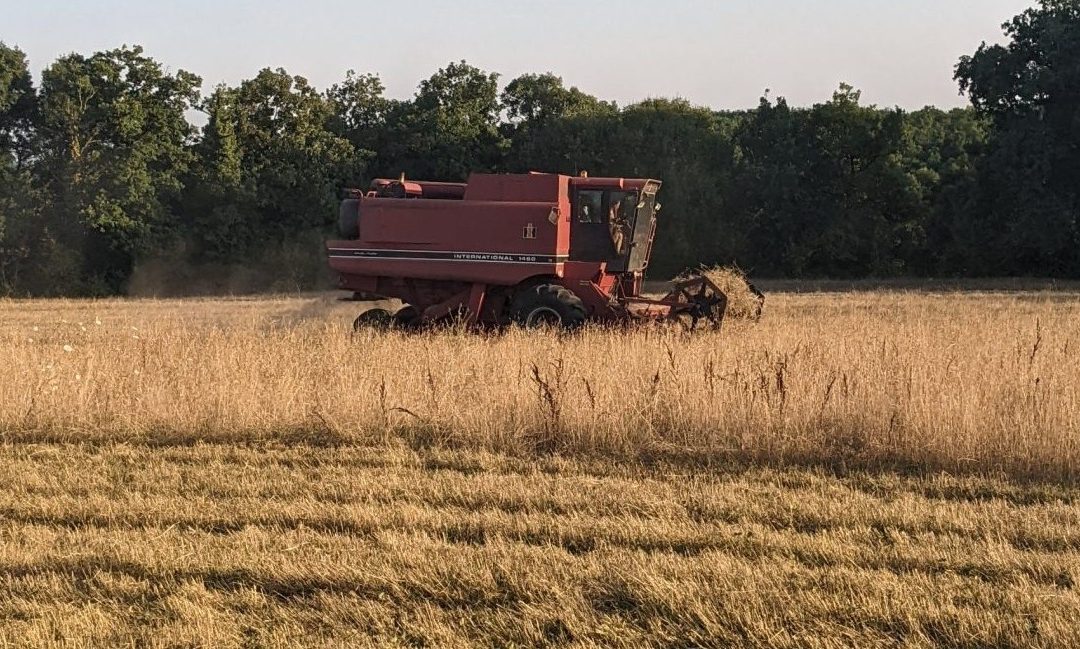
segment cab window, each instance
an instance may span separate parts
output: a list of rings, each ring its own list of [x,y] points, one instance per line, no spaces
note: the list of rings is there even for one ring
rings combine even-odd
[[[580,223],[603,223],[603,191],[584,190],[578,192],[577,211],[577,218]]]
[[[611,191],[609,199],[609,223],[615,223],[628,224],[633,223],[635,214],[637,209],[638,199],[637,192]]]

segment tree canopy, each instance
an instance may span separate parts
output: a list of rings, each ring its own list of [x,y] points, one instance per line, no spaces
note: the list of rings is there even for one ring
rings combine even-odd
[[[964,57],[956,68],[956,79],[971,98],[975,111],[994,122],[987,153],[978,163],[977,213],[981,222],[968,228],[980,230],[971,247],[970,270],[978,273],[1001,272],[1080,276],[1080,203],[1076,186],[1080,173],[1080,3],[1075,0],[1042,0],[1037,8],[1028,9],[1003,27],[1010,40],[1006,45],[982,45],[973,56]]]
[[[388,99],[380,76],[351,71],[324,92],[282,69],[266,69],[234,86],[220,85],[202,99],[199,78],[185,71],[171,72],[137,47],[63,56],[46,67],[36,87],[24,53],[0,42],[0,294],[96,294],[122,292],[138,264],[166,253],[186,264],[251,264],[271,250],[295,249],[289,263],[322,266],[317,240],[332,229],[341,188],[364,186],[375,176],[462,180],[475,171],[542,171],[664,179],[662,219],[652,269],[654,277],[667,277],[692,264],[734,263],[759,276],[1038,275],[1080,278],[1080,1],[1044,0],[1004,25],[1008,43],[982,46],[958,62],[954,76],[972,107],[946,111],[930,108],[912,112],[866,105],[857,89],[843,83],[828,100],[802,109],[770,96],[745,111],[717,111],[678,99],[650,99],[624,106],[589,95],[551,73],[523,74],[500,85],[500,75],[460,61],[451,63],[421,82],[410,99]]]

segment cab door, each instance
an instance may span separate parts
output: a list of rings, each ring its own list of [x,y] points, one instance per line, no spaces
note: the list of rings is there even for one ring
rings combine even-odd
[[[652,193],[646,190],[642,192],[635,208],[635,217],[631,247],[628,253],[627,264],[625,270],[633,272],[644,271],[648,264],[657,218],[657,206],[655,189]]]
[[[571,226],[570,259],[574,261],[609,262],[616,255],[610,232],[607,213],[609,208],[609,192],[599,189],[579,189],[573,196],[572,202],[573,216]]]

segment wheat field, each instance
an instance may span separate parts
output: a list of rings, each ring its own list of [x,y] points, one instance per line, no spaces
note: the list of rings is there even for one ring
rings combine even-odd
[[[730,320],[719,334],[657,327],[579,332],[350,332],[355,306],[323,295],[195,300],[0,300],[0,646],[839,646],[1080,647],[1080,364],[1080,293],[1068,290],[959,292],[887,290],[771,295],[761,322]]]

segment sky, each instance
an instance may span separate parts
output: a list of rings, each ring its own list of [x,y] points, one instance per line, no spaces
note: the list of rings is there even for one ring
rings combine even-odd
[[[865,103],[914,109],[929,105],[952,107],[966,104],[951,76],[959,56],[973,53],[982,41],[1002,42],[1001,24],[1033,4],[1033,0],[605,0],[413,0],[407,3],[330,0],[291,1],[275,0],[100,0],[79,2],[50,0],[0,0],[0,40],[25,51],[35,74],[60,55],[138,44],[170,70],[185,69],[203,77],[205,90],[221,83],[235,84],[266,67],[282,67],[323,89],[344,78],[346,70],[379,73],[391,98],[412,97],[418,83],[451,61],[465,60],[481,69],[500,73],[503,83],[526,72],[553,72],[581,90],[623,105],[651,97],[678,97],[718,109],[752,108],[766,91],[801,107],[827,100],[842,81],[861,89]]]

